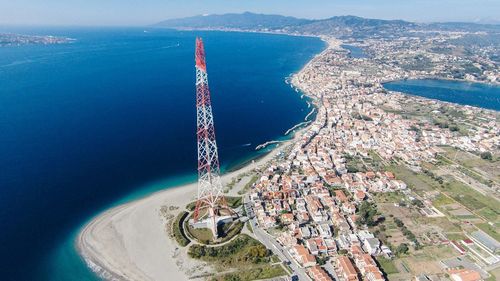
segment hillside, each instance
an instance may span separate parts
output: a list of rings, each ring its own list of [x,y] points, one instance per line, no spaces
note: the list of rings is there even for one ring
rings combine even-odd
[[[203,15],[177,19],[171,19],[160,22],[153,26],[159,27],[179,29],[216,29],[220,30],[231,29],[259,31],[269,31],[318,35],[330,35],[338,37],[355,37],[359,38],[368,37],[385,37],[402,36],[411,31],[445,30],[450,31],[476,31],[480,30],[492,33],[500,33],[500,25],[493,25],[469,23],[436,23],[422,24],[414,23],[402,20],[391,20],[371,19],[354,16],[337,16],[326,19],[315,20],[303,19],[293,17],[277,15],[269,15],[246,12],[241,14]]]
[[[172,28],[191,29],[214,29],[229,28],[249,30],[252,29],[279,29],[286,26],[298,26],[310,23],[312,20],[301,19],[278,15],[272,15],[256,14],[247,12],[242,14],[202,15],[184,18],[166,20],[155,24],[155,26]]]

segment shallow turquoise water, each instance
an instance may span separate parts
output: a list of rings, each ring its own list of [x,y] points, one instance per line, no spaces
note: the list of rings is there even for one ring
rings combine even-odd
[[[96,280],[75,252],[74,241],[79,229],[94,216],[108,208],[166,187],[194,181],[196,169],[194,38],[202,35],[206,46],[208,70],[222,170],[227,170],[262,153],[254,150],[258,144],[281,137],[286,130],[303,120],[309,110],[305,102],[285,81],[285,77],[298,70],[310,59],[324,48],[324,43],[316,38],[295,37],[263,34],[216,32],[185,32],[157,29],[121,28],[0,28],[0,32],[59,35],[75,38],[77,42],[70,44],[41,46],[37,45],[4,47],[0,49],[0,238],[0,272],[3,280]]]

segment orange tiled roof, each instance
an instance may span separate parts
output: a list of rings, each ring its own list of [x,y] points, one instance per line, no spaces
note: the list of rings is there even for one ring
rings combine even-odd
[[[348,201],[347,197],[342,190],[335,190],[335,196],[339,198],[339,200],[343,202],[347,202]]]
[[[360,190],[359,190],[357,191],[356,192],[356,197],[361,200],[363,200],[365,197],[366,196],[364,192]]]
[[[456,270],[450,270],[449,273],[450,275],[459,277],[463,281],[477,281],[481,280],[481,276],[477,271],[465,269],[458,269]]]
[[[340,256],[339,258],[338,256],[338,263],[340,266],[343,272],[347,274],[349,276],[357,276],[357,273],[354,267],[354,266],[348,257],[344,256]]]
[[[313,280],[318,281],[329,281],[333,280],[320,266],[316,265],[317,266],[312,267],[309,269],[309,273]]]

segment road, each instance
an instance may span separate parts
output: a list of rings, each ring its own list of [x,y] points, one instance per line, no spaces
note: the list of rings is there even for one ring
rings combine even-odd
[[[289,265],[289,266],[293,271],[292,275],[296,275],[301,281],[312,281],[306,273],[305,269],[300,266],[292,257],[287,250],[282,247],[272,236],[265,231],[258,227],[253,211],[250,206],[248,196],[244,196],[244,201],[243,203],[245,208],[254,234],[257,240],[258,240],[280,258],[280,260]]]

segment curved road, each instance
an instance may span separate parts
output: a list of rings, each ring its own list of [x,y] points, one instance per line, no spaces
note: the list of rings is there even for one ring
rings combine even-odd
[[[257,240],[258,240],[280,258],[280,260],[288,264],[293,271],[292,275],[296,275],[301,281],[312,281],[306,273],[305,269],[298,264],[292,257],[287,250],[282,247],[272,236],[265,231],[258,227],[253,211],[250,207],[248,202],[249,200],[248,195],[244,197],[243,204],[246,210],[252,229]]]

